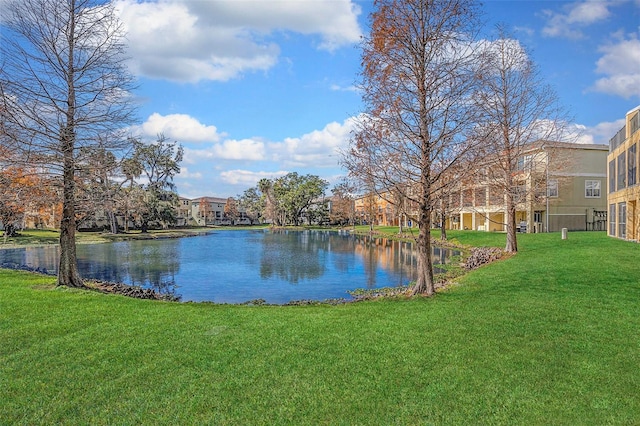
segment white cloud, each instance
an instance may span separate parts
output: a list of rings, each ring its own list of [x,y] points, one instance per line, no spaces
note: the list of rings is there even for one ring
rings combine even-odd
[[[581,30],[581,28],[609,18],[611,14],[609,7],[615,4],[615,2],[601,1],[588,1],[571,3],[565,6],[563,13],[558,13],[548,10],[542,11],[548,19],[547,25],[542,30],[543,35],[550,37],[564,37],[574,39],[582,38],[584,35]]]
[[[147,119],[139,128],[143,135],[154,137],[161,133],[168,138],[177,140],[179,143],[190,142],[214,142],[219,141],[223,134],[218,133],[216,126],[204,125],[194,118],[186,114],[172,114],[164,116],[158,113],[153,113]]]
[[[355,125],[356,119],[352,117],[346,120],[341,124],[337,122],[328,123],[322,130],[316,130],[298,137],[286,138],[284,141],[276,143],[270,145],[270,149],[273,154],[275,159],[282,162],[288,166],[297,167],[335,167],[338,163],[340,151],[348,146],[348,143]]]
[[[154,78],[185,82],[196,82],[202,80],[226,81],[247,72],[267,70],[276,64],[280,50],[278,45],[266,39],[276,33],[290,31],[310,35],[320,35],[319,48],[331,50],[358,41],[361,32],[356,19],[361,10],[349,0],[321,1],[308,0],[298,1],[238,1],[232,0],[214,1],[165,0],[153,2],[139,2],[135,0],[117,0],[117,8],[127,31],[132,61],[131,68],[134,73]]]
[[[595,91],[617,95],[627,99],[634,97],[640,97],[640,41],[636,34],[631,34],[628,39],[622,34],[614,34],[615,42],[600,47],[598,50],[604,54],[597,62],[596,72],[606,76],[597,80],[591,89]]]
[[[625,125],[625,119],[622,118],[612,122],[602,122],[592,127],[586,126],[582,126],[581,140],[578,143],[585,143],[608,144],[610,139]]]
[[[229,170],[220,173],[222,180],[226,183],[233,185],[242,185],[248,188],[255,186],[260,179],[264,178],[271,179],[286,175],[288,171],[267,172],[263,171],[237,170]]]
[[[213,152],[216,158],[232,160],[244,160],[259,161],[264,159],[265,155],[265,146],[264,142],[251,139],[245,139],[241,140],[226,140],[221,144],[213,146]]]
[[[216,160],[233,160],[256,161],[260,161],[265,159],[265,143],[257,139],[252,139],[234,140],[230,139],[212,145],[202,149],[194,149],[189,147],[185,147],[184,158],[185,163],[190,164],[196,164],[203,161]]]
[[[179,173],[176,177],[183,179],[202,179],[202,173],[198,172],[192,172],[186,167],[181,167]]]
[[[353,85],[347,86],[341,86],[337,84],[332,84],[329,88],[333,91],[355,92],[359,92],[360,90],[357,86]]]

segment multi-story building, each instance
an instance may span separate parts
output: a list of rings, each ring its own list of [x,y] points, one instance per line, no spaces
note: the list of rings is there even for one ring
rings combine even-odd
[[[382,226],[398,226],[401,217],[400,210],[393,202],[393,194],[387,190],[376,193],[365,194],[359,197],[354,200],[355,220],[362,224],[370,224]]]
[[[192,200],[184,197],[179,197],[179,201],[176,225],[181,226],[195,225],[197,223],[191,214],[192,208]]]
[[[236,217],[230,218],[228,214],[225,214],[225,207],[228,201],[226,198],[208,197],[202,197],[191,200],[185,198],[181,198],[181,203],[185,208],[180,211],[181,218],[189,223],[193,223],[200,226],[221,225],[249,225],[252,223],[247,216],[245,209],[236,205]]]
[[[610,141],[609,148],[609,153],[607,157],[608,167],[608,235],[624,239],[640,241],[640,185],[638,181],[638,165],[640,161],[640,105],[626,114],[625,124]]]
[[[226,203],[226,199],[214,197],[203,197],[191,200],[191,216],[195,219],[197,224],[201,226],[212,225],[217,225],[221,224],[224,217],[224,207]]]
[[[606,145],[565,143],[545,141],[538,141],[529,145],[518,159],[518,171],[513,176],[516,183],[513,194],[518,200],[516,212],[516,227],[521,232],[548,232],[559,231],[563,228],[570,230],[604,230],[606,222],[606,198],[602,191],[606,176],[606,158],[608,149]],[[448,229],[460,229],[490,231],[506,231],[506,220],[504,190],[496,180],[489,177],[490,173],[480,172],[470,181],[459,184],[459,191],[451,193],[448,222]]]

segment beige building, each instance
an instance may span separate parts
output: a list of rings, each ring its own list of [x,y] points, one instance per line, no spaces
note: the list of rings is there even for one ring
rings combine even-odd
[[[518,160],[518,174],[514,177],[519,182],[516,193],[521,193],[521,199],[517,206],[516,217],[516,226],[520,232],[550,232],[559,231],[563,228],[570,230],[604,230],[606,223],[606,197],[602,190],[606,179],[606,158],[608,149],[606,145],[580,144],[540,141],[531,144]],[[487,174],[477,173],[480,177],[460,185],[460,191],[451,195],[449,216],[447,222],[449,229],[460,229],[502,232],[506,230],[506,220],[504,196],[495,183],[486,178]]]
[[[190,225],[193,220],[195,225],[201,226],[218,225],[233,225],[250,224],[250,220],[247,218],[245,210],[238,206],[238,217],[232,220],[225,215],[225,206],[228,199],[215,197],[203,197],[190,200],[185,198],[181,198],[181,206],[185,206],[180,212],[182,216],[182,220],[186,220]],[[187,201],[190,209],[187,208]]]
[[[640,186],[638,180],[638,173],[640,134],[640,105],[626,114],[625,126],[610,140],[607,162],[608,166],[608,235],[615,237],[636,241],[640,241]]]

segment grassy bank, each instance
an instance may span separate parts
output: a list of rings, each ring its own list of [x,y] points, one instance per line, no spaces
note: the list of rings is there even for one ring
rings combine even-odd
[[[482,268],[461,279],[460,285],[431,299],[385,300],[338,306],[255,307],[155,302],[53,287],[53,278],[0,269],[0,424],[314,424],[636,424],[640,422],[640,337],[639,245],[608,238],[602,233],[571,233],[565,242],[556,234],[522,235],[519,255]],[[465,232],[450,235],[461,243],[503,246],[505,235]]]
[[[207,232],[211,232],[214,228],[182,228],[178,229],[158,230],[151,230],[145,234],[135,230],[124,233],[114,234],[103,232],[76,232],[76,240],[78,244],[89,244],[118,241],[136,239],[178,238],[188,236],[197,235]],[[47,245],[59,243],[59,231],[47,229],[30,229],[19,231],[17,236],[5,239],[0,236],[0,248],[7,247],[16,247],[28,245]]]

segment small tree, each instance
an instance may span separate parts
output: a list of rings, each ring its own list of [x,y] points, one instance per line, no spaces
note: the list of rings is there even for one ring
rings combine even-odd
[[[478,75],[481,82],[481,89],[474,98],[482,124],[478,127],[476,137],[484,148],[487,161],[485,169],[492,186],[504,195],[505,203],[507,236],[505,251],[514,253],[518,250],[516,232],[516,209],[518,204],[524,202],[531,194],[539,189],[534,186],[527,189],[522,183],[525,174],[536,167],[536,157],[524,158],[525,152],[530,149],[530,144],[537,140],[561,139],[564,125],[568,120],[558,104],[557,96],[550,86],[544,83],[537,68],[525,49],[518,41],[510,38],[500,26],[498,38],[485,46],[483,66]],[[540,162],[546,165],[546,158]]]
[[[269,179],[263,178],[258,183],[258,188],[262,195],[265,206],[264,211],[264,218],[273,225],[280,226],[284,225],[280,207],[274,193],[273,182]]]
[[[355,215],[354,194],[357,192],[355,186],[346,180],[344,180],[332,188],[332,194],[330,216],[330,221],[339,225],[342,226],[350,224],[355,224]]]
[[[224,214],[226,218],[230,220],[232,225],[235,225],[235,221],[239,218],[240,214],[239,215],[238,205],[236,201],[233,197],[228,197],[224,207]]]
[[[25,221],[28,211],[37,211],[44,206],[50,206],[55,203],[55,195],[51,190],[48,184],[32,169],[10,166],[0,171],[0,221],[4,228],[3,234],[6,242],[6,238],[15,236],[17,230]]]

